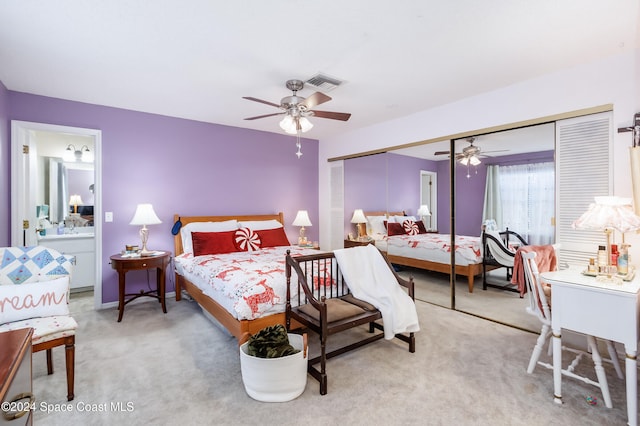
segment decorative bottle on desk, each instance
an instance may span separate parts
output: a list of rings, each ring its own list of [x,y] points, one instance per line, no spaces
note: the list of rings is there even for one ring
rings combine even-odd
[[[606,246],[602,245],[600,245],[598,249],[597,258],[597,265],[598,273],[602,274],[604,273],[608,273],[607,268],[608,264],[607,259],[607,253]]]
[[[628,244],[621,244],[620,250],[617,261],[617,267],[618,265],[617,273],[623,275],[627,275],[629,271],[628,268]]]

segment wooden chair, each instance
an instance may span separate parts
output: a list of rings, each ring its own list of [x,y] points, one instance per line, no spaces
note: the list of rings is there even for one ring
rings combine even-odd
[[[289,331],[293,324],[297,323],[318,334],[320,342],[320,355],[308,361],[308,371],[320,384],[320,394],[325,395],[327,391],[326,361],[331,358],[383,338],[383,329],[383,325],[376,321],[383,319],[381,312],[372,305],[356,298],[352,295],[339,269],[333,252],[314,255],[292,257],[288,252],[286,258],[287,300],[286,305],[286,326]],[[369,324],[369,331],[372,335],[360,340],[327,352],[327,340],[329,336],[366,324]],[[399,285],[407,289],[409,297],[414,300],[414,285],[413,278],[406,280],[399,276],[385,259]],[[410,353],[415,353],[415,337],[413,332],[401,334],[395,334],[396,338],[408,344]],[[320,362],[320,368],[313,367]],[[297,279],[292,279],[295,273]]]
[[[32,343],[32,352],[46,351],[47,373],[53,375],[52,349],[59,346],[65,346],[65,355],[67,382],[67,398],[69,402],[74,399],[75,334],[78,324],[68,311],[68,298],[72,265],[75,260],[74,256],[66,256],[52,249],[39,246],[34,247],[8,247],[0,248],[0,300],[6,300],[0,311],[0,332],[24,328],[33,328]],[[12,299],[11,303],[7,303],[7,298]],[[32,303],[22,303],[28,300]]]
[[[513,271],[514,262],[516,251],[510,246],[514,243],[520,246],[528,245],[525,239],[515,232],[508,229],[502,232],[485,230],[483,226],[482,236],[483,262],[483,290],[486,290],[488,286],[513,291],[518,291],[517,289],[493,284],[487,282],[487,274],[488,270],[505,267],[506,269],[506,281],[510,282]]]
[[[522,252],[528,298],[527,312],[537,317],[542,324],[541,332],[533,349],[527,369],[527,374],[532,374],[537,364],[549,369],[553,370],[553,365],[539,360],[545,345],[548,345],[548,354],[551,355],[552,347],[549,343],[551,335],[551,314],[550,291],[545,292],[545,288],[540,278],[538,269],[535,259],[537,252]],[[611,408],[612,404],[606,375],[602,364],[602,360],[613,364],[617,374],[620,379],[624,377],[618,361],[617,352],[612,342],[607,340],[606,343],[610,358],[604,360],[600,354],[595,336],[586,336],[588,352],[581,350],[563,346],[562,350],[573,354],[574,358],[567,368],[562,368],[562,374],[595,386],[601,389],[606,407]],[[597,381],[578,375],[574,372],[581,358],[590,351],[593,360]]]

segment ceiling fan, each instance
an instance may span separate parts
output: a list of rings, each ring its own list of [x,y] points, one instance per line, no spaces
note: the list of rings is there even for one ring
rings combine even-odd
[[[466,139],[469,144],[469,146],[464,147],[460,153],[456,153],[455,157],[461,164],[466,165],[470,164],[475,166],[481,163],[479,157],[489,157],[487,153],[503,152],[508,150],[497,150],[493,151],[481,152],[481,147],[474,145],[476,139],[475,137],[471,137]],[[451,151],[439,151],[434,153],[434,155],[449,155]]]
[[[280,125],[287,133],[296,134],[300,131],[305,133],[313,126],[306,117],[315,117],[346,121],[350,118],[351,114],[346,113],[312,110],[318,105],[322,104],[331,100],[332,98],[320,92],[316,92],[306,98],[297,95],[298,91],[302,90],[304,86],[304,81],[293,79],[286,82],[286,87],[293,92],[291,96],[287,96],[281,99],[280,104],[278,104],[252,97],[242,97],[245,99],[273,106],[283,111],[280,112],[245,118],[245,120],[252,120],[281,115],[285,116]]]

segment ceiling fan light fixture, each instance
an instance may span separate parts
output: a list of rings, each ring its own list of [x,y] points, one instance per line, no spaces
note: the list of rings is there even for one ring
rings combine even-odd
[[[300,117],[299,120],[300,128],[303,133],[309,131],[313,126],[313,124],[305,117]]]
[[[477,156],[473,155],[469,160],[470,164],[474,166],[481,164],[481,162],[479,158]]]
[[[297,132],[297,128],[296,123],[292,116],[290,115],[285,115],[285,117],[281,120],[279,124],[283,131],[284,130],[286,133],[291,134],[296,134]]]
[[[460,163],[463,165],[467,165],[469,162],[469,158],[465,156],[460,159]]]

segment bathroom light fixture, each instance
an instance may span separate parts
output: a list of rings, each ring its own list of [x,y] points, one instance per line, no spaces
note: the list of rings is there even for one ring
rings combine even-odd
[[[65,159],[68,161],[72,161],[74,160],[79,162],[82,161],[87,161],[87,155],[84,153],[89,153],[90,151],[87,145],[83,145],[79,150],[72,144],[69,144],[65,151]]]
[[[130,223],[130,225],[141,225],[143,226],[139,233],[140,235],[142,245],[142,249],[140,253],[142,256],[149,255],[154,252],[147,250],[148,232],[147,225],[159,224],[162,223],[156,214],[152,205],[153,204],[138,204],[133,218]]]

